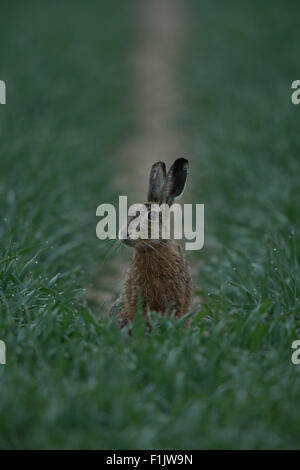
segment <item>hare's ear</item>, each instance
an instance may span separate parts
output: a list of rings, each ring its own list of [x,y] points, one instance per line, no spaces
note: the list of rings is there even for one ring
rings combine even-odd
[[[148,198],[146,199],[150,202],[159,202],[162,188],[165,182],[166,176],[166,167],[164,162],[158,162],[154,164],[153,165],[150,172],[149,183]]]
[[[188,160],[182,158],[178,158],[173,164],[169,170],[163,187],[161,193],[160,203],[166,203],[169,205],[173,205],[174,199],[178,197],[183,193],[185,186],[188,173]]]

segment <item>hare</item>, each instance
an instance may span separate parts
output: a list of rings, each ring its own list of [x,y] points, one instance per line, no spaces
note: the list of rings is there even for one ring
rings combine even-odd
[[[175,312],[175,317],[180,317],[189,311],[191,305],[193,288],[192,283],[191,271],[185,259],[182,248],[171,239],[164,239],[161,235],[161,219],[159,219],[159,237],[151,240],[151,221],[156,214],[151,210],[151,204],[160,204],[164,203],[171,206],[176,198],[183,194],[188,172],[188,160],[179,157],[173,164],[166,175],[166,167],[164,162],[157,162],[152,167],[150,173],[148,196],[146,204],[149,234],[148,238],[131,239],[129,231],[129,225],[135,217],[129,219],[126,226],[119,232],[123,234],[122,243],[133,248],[133,257],[129,269],[126,274],[122,295],[112,306],[110,314],[114,315],[121,329],[128,321],[133,319],[140,298],[143,314],[147,320],[147,310],[168,314]]]

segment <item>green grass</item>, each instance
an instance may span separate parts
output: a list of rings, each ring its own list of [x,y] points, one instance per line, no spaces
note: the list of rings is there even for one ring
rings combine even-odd
[[[101,201],[109,202],[126,189],[111,185],[120,172],[118,149],[135,130],[131,98],[132,82],[129,61],[135,38],[133,2],[90,2],[88,7],[81,2],[6,3],[0,10],[5,19],[0,30],[1,77],[7,84],[7,105],[0,107],[0,252],[0,338],[7,344],[7,364],[0,367],[0,449],[59,448],[99,448],[120,449],[153,448],[298,448],[300,368],[291,364],[291,341],[300,339],[299,276],[299,109],[290,102],[290,83],[299,77],[297,19],[299,8],[296,2],[272,2],[272,6],[261,2],[190,2],[185,5],[188,36],[179,70],[184,98],[179,123],[189,136],[190,184],[193,188],[193,202],[205,203],[206,240],[204,250],[193,254],[200,268],[195,283],[204,303],[195,315],[193,328],[185,330],[179,322],[154,317],[152,334],[147,336],[138,314],[130,338],[111,322],[97,320],[98,313],[86,301],[84,288],[99,269],[108,248],[95,238],[96,208]]]
[[[299,109],[291,104],[291,81],[300,74],[299,66],[295,60],[299,39],[298,26],[299,7],[296,2],[290,2],[288,7],[279,1],[272,2],[272,6],[258,2],[241,3],[234,1],[224,3],[216,1],[214,7],[207,2],[192,2],[188,13],[192,31],[186,49],[184,62],[185,106],[183,110],[183,123],[190,138],[190,152],[193,164],[191,179],[194,187],[193,198],[205,204],[206,241],[204,250],[198,253],[199,267],[198,285],[203,299],[203,310],[210,318],[208,343],[204,348],[209,362],[201,365],[201,369],[209,368],[212,375],[202,403],[211,408],[199,442],[199,446],[230,448],[299,448],[300,441],[297,430],[300,417],[297,405],[297,393],[300,383],[299,369],[290,362],[292,340],[300,338],[299,245],[299,178],[300,168]]]

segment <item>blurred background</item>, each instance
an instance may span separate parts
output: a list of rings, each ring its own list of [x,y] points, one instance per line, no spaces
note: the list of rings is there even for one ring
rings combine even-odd
[[[8,104],[0,106],[0,339],[6,342],[7,364],[0,366],[0,448],[101,448],[112,449],[175,448],[299,448],[298,415],[299,368],[291,363],[291,342],[299,338],[299,303],[299,117],[300,109],[291,103],[291,82],[300,78],[298,17],[300,12],[297,0],[265,2],[253,1],[139,0],[37,2],[1,2],[0,79],[6,82]],[[167,319],[148,338],[139,323],[129,341],[106,316],[107,308],[118,292],[131,252],[96,238],[96,207],[103,202],[116,203],[120,194],[127,194],[130,202],[145,201],[149,167],[160,158],[169,164],[181,155],[190,159],[190,175],[183,202],[205,204],[205,248],[187,255],[194,271],[195,293],[202,302],[195,309],[192,329],[187,331]]]

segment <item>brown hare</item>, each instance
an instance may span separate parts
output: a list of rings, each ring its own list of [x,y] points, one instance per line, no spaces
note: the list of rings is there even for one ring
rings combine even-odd
[[[126,274],[122,295],[114,304],[110,313],[115,316],[121,329],[128,321],[133,319],[140,298],[143,313],[146,319],[148,311],[160,312],[164,314],[170,314],[174,312],[176,317],[181,317],[190,310],[192,298],[192,281],[190,269],[185,259],[182,248],[171,239],[164,239],[161,235],[162,221],[159,217],[159,236],[155,239],[151,239],[151,220],[158,215],[151,210],[151,204],[160,204],[164,203],[171,206],[176,198],[183,194],[188,172],[188,160],[179,157],[173,164],[166,175],[165,163],[159,161],[153,165],[150,172],[148,199],[146,203],[149,235],[147,238],[131,239],[129,231],[129,225],[135,217],[128,218],[127,226],[120,231],[124,236],[121,240],[124,244],[133,248],[133,257],[129,269]]]

